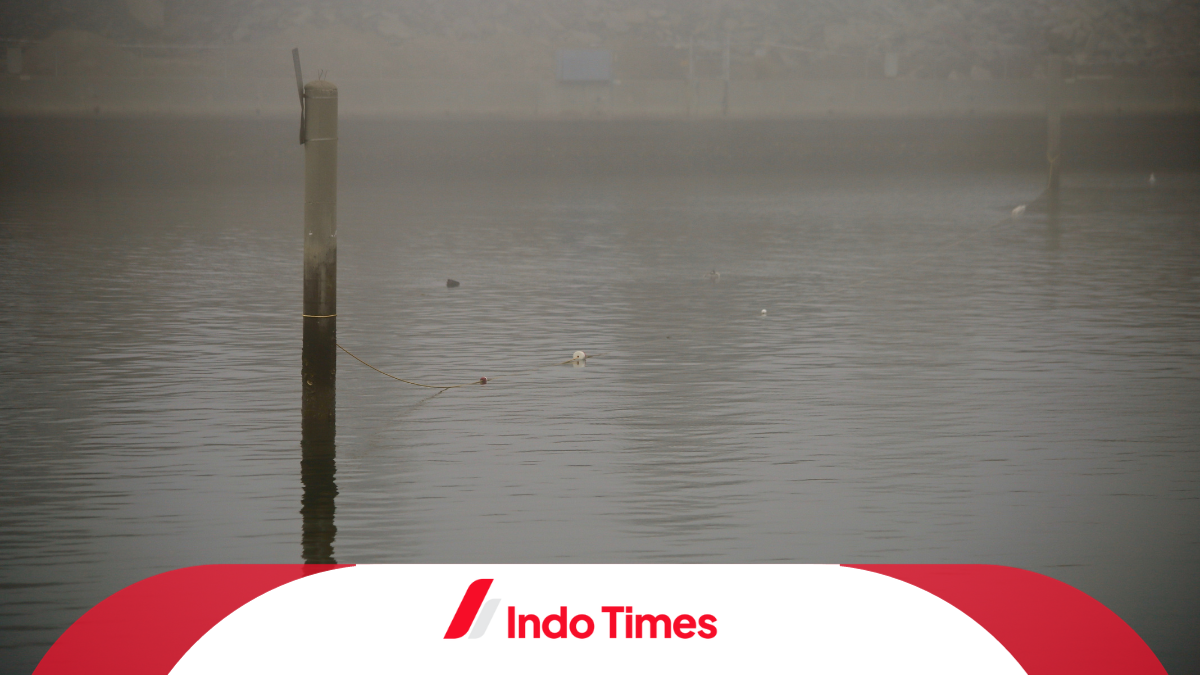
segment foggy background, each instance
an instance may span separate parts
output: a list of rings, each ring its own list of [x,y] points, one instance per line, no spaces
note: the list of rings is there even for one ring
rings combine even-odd
[[[685,51],[690,40],[715,43],[730,38],[736,49],[735,79],[839,78],[884,77],[886,53],[897,55],[896,77],[930,79],[1035,77],[1044,74],[1044,57],[1052,52],[1068,56],[1072,74],[1087,76],[1194,76],[1199,63],[1196,36],[1200,31],[1200,4],[1178,0],[1094,0],[989,2],[980,0],[729,0],[640,2],[615,0],[345,0],[333,3],[302,0],[113,0],[105,2],[78,0],[15,0],[0,10],[3,38],[43,41],[59,50],[60,68],[101,69],[120,56],[118,45],[224,46],[236,47],[313,45],[402,50],[408,62],[396,76],[486,79],[553,78],[553,50],[563,47],[604,47],[617,50],[617,78],[680,78],[686,75]],[[46,68],[47,47],[34,47],[28,57],[31,69]],[[717,76],[708,63],[698,75]]]
[[[304,501],[318,482],[329,499],[326,548],[341,562],[623,562],[974,563],[1022,566],[1074,585],[1112,608],[1144,638],[1173,675],[1200,671],[1200,174],[1200,3],[1175,0],[717,1],[41,1],[0,3],[0,294],[8,304],[0,316],[0,673],[28,673],[64,629],[107,595],[158,572],[201,563],[301,563]],[[526,370],[585,350],[605,357],[430,398],[340,357],[336,448],[319,471],[300,473],[300,321],[303,165],[291,48],[298,46],[306,81],[323,73],[339,87],[339,341],[393,374],[444,381]],[[1048,60],[1063,57],[1062,191],[1047,196]]]

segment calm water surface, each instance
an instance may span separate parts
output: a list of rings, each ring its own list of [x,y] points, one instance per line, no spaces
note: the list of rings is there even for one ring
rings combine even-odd
[[[577,349],[605,354],[582,367],[553,367],[439,395],[388,380],[342,355],[339,362],[335,557],[341,562],[936,562],[1008,564],[1036,570],[1077,586],[1109,605],[1142,634],[1174,674],[1200,670],[1200,244],[1200,176],[1072,176],[1055,213],[1035,204],[1019,221],[1007,213],[1041,191],[1039,174],[441,180],[422,182],[342,177],[339,240],[339,340],[384,371],[435,383],[468,381],[561,361]],[[65,187],[30,183],[0,187],[0,368],[0,515],[0,672],[28,672],[66,626],[105,596],[151,574],[198,563],[301,562],[299,381],[302,199],[299,181],[149,186],[136,177]]]

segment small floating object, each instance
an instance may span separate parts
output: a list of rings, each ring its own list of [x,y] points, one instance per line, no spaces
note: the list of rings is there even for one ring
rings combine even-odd
[[[572,360],[575,361],[579,361],[586,360],[587,356],[584,351],[578,350],[573,353]]]
[[[488,377],[481,377],[479,381],[479,384],[484,385],[486,385],[488,381]]]
[[[1012,216],[1015,218],[1019,218],[1024,214],[1027,206],[1023,204],[1016,207],[1012,210]]]
[[[446,286],[450,288],[460,287],[460,282],[456,280],[451,279],[447,279]]]
[[[721,274],[714,269],[706,274],[706,278],[715,283],[720,281],[720,276],[721,278]]]
[[[1154,173],[1151,173],[1149,177],[1148,181],[1150,185],[1154,185],[1156,182],[1156,178]]]
[[[761,316],[765,316],[767,315],[767,311],[766,309],[762,309],[760,315]]]

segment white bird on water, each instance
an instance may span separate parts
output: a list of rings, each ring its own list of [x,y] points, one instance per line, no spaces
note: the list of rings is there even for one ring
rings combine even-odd
[[[765,316],[767,315],[767,311],[766,309],[762,309],[760,315],[761,316]]]
[[[1026,209],[1026,205],[1022,204],[1023,205],[1019,205],[1012,210],[1012,218],[1020,218],[1024,213]]]

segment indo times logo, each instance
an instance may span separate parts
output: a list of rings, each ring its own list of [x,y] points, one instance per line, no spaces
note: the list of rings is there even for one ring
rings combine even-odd
[[[707,640],[717,636],[716,617],[712,614],[695,614],[636,613],[632,605],[604,605],[599,613],[606,616],[600,623],[606,629],[601,632],[611,639],[653,639],[674,638],[687,640],[696,637]],[[557,611],[542,616],[532,613],[518,613],[516,606],[507,606],[507,639],[564,639],[570,637],[582,639],[592,638],[598,623],[587,613],[570,614],[566,605],[561,605]],[[469,635],[469,639],[478,639],[484,635],[500,603],[500,598],[485,599],[494,579],[477,579],[469,585],[445,634],[444,639],[457,639]]]

